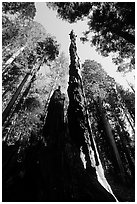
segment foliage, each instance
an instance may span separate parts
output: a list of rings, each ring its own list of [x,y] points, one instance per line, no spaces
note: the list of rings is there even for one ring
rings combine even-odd
[[[57,60],[55,60],[49,64],[50,69],[49,76],[54,81],[57,76],[57,85],[60,85],[62,89],[65,89],[63,90],[67,89],[67,80],[69,67],[68,58],[67,59],[64,52],[61,52],[59,56],[55,59]]]
[[[121,86],[118,86],[118,89],[121,97],[123,101],[123,102],[128,110],[132,118],[135,120],[135,94],[132,92],[127,91],[123,90]]]
[[[3,2],[2,5],[2,12],[6,14],[8,13],[11,14],[15,14],[19,15],[24,18],[34,19],[36,11],[35,4],[36,3],[30,2]]]
[[[12,37],[13,39],[13,37],[18,35],[19,29],[19,27],[13,22],[15,21],[10,20],[7,16],[3,16],[2,21],[2,29],[3,27],[2,34],[2,41],[4,45],[5,45],[7,41],[11,40]]]
[[[92,129],[98,148],[101,152],[101,157],[103,165],[107,172],[113,169],[117,172],[115,161],[113,160],[113,156],[111,152],[112,151],[106,139],[105,132],[103,128],[103,125],[98,104],[98,97],[100,97],[103,102],[103,106],[105,113],[106,117],[110,124],[116,144],[120,153],[121,158],[124,165],[125,171],[128,176],[134,177],[134,135],[125,114],[128,114],[129,119],[134,119],[134,94],[128,91],[124,91],[121,86],[117,85],[117,89],[119,89],[119,92],[122,98],[120,100],[118,94],[116,90],[116,83],[113,78],[109,77],[102,68],[100,64],[90,60],[86,60],[82,66],[83,70],[82,72],[82,76],[84,84],[84,88],[88,102],[88,110],[89,110]],[[132,96],[131,101],[129,100]],[[128,173],[126,172],[128,168]]]
[[[54,60],[59,53],[58,48],[59,45],[57,44],[57,40],[56,42],[52,37],[46,37],[48,38],[44,41],[39,42],[36,44],[38,44],[36,48],[37,52],[37,54],[44,57],[44,62],[47,62],[47,60],[51,60],[50,61]]]
[[[24,27],[20,32],[22,32],[20,36],[18,36],[15,40],[8,48],[3,51],[3,59],[5,55],[10,54],[11,56],[15,53],[19,51],[22,47],[20,48],[22,42],[26,48],[22,51],[24,52],[20,51],[19,55],[15,58],[13,62],[7,67],[5,72],[3,74],[3,86],[4,90],[3,91],[7,88],[7,86],[11,85],[12,83],[10,83],[9,78],[10,76],[11,82],[15,81],[14,82],[15,85],[16,83],[15,79],[17,79],[21,75],[25,76],[23,75],[29,70],[27,69],[32,69],[35,64],[38,63],[38,60],[47,62],[47,60],[54,60],[58,54],[59,50],[59,46],[54,38],[46,33],[45,29],[39,24],[35,22],[31,22],[28,26]],[[7,60],[7,56],[3,61],[3,62]],[[38,48],[40,51],[40,53],[38,53]]]
[[[11,39],[14,39],[14,41],[16,37],[22,35],[21,31],[24,26],[25,25],[33,19],[34,19],[36,11],[35,4],[30,2],[31,3],[27,2],[3,2],[2,5],[2,42],[4,46],[10,43]]]
[[[54,85],[54,90],[58,85],[65,86],[66,86],[66,78],[68,67],[68,63],[67,59],[64,54],[65,53],[61,53],[59,57],[55,60],[54,57],[56,57],[56,52],[55,54],[52,50],[52,53],[50,53],[50,49],[46,49],[49,45],[50,47],[50,42],[55,42],[51,40],[47,40],[48,43],[46,44],[46,41],[38,43],[38,47],[36,45],[36,49],[33,50],[38,59],[40,59],[43,55],[48,57],[51,58],[47,61],[46,59],[46,64],[44,63],[36,74],[35,80],[31,84],[28,94],[24,97],[22,106],[21,107],[12,117],[9,121],[13,120],[14,116],[16,115],[16,120],[15,122],[16,124],[11,131],[11,133],[6,133],[9,137],[8,142],[11,143],[15,143],[15,141],[19,139],[21,133],[22,141],[26,141],[26,145],[29,139],[31,131],[36,132],[34,133],[39,135],[43,124],[43,120],[45,116],[47,107],[46,104],[48,100],[49,95]],[[30,57],[28,57],[30,64],[29,66],[34,63],[33,60],[31,62]],[[11,124],[8,125],[9,129],[13,128],[12,127]],[[24,126],[25,128],[25,133],[22,127]],[[2,135],[5,135],[4,131]],[[47,47],[44,47],[45,44]],[[40,43],[41,46],[39,46]],[[57,81],[56,79],[57,76]]]
[[[83,81],[86,91],[87,95],[89,92],[89,98],[91,94],[90,94],[92,91],[92,95],[91,97],[95,99],[99,96],[103,99],[105,99],[112,88],[112,87],[115,83],[114,79],[110,77],[107,74],[102,68],[101,65],[93,60],[86,60],[82,66],[82,71]]]
[[[50,82],[46,82],[46,75],[41,88],[44,89],[39,89],[39,93],[36,93],[35,81],[39,82],[38,81],[38,76],[36,72],[46,63],[52,62],[58,56],[59,52],[59,46],[55,38],[46,32],[45,28],[41,24],[36,22],[32,20],[34,18],[36,10],[34,3],[24,3],[11,2],[9,3],[3,3],[3,45],[3,73],[2,77],[3,93],[3,111],[14,95],[18,87],[22,82],[26,76],[27,72],[32,74],[32,76],[30,75],[19,94],[19,96],[15,103],[11,109],[11,113],[9,118],[3,127],[3,137],[7,137],[9,141],[13,143],[20,138],[20,133],[22,136],[22,141],[25,140],[25,136],[29,141],[30,131],[39,131],[41,126],[41,116],[44,110],[46,100],[48,96],[51,86]],[[24,125],[24,131],[22,128]],[[13,125],[12,120],[15,124]]]
[[[106,56],[110,53],[116,53],[112,60],[116,63],[120,63],[124,60],[122,59],[129,58],[134,67],[134,55],[135,49],[134,51],[135,35],[135,3],[133,2],[89,2],[74,2],[70,3],[62,2],[57,2],[53,3],[48,3],[49,8],[52,8],[57,11],[58,15],[63,19],[69,21],[67,22],[73,23],[77,21],[82,19],[86,16],[88,19],[88,23],[89,29],[84,32],[84,37],[80,37],[83,42],[90,40],[91,45],[96,47],[96,48],[102,55]],[[90,38],[90,34],[92,34],[92,39],[88,39]]]
[[[57,10],[59,17],[63,18],[65,20],[69,21],[71,23],[76,22],[76,21],[81,19],[83,17],[88,15],[91,8],[91,3],[87,2],[84,3],[80,2],[71,2],[73,3],[68,2],[64,3],[65,2],[54,2],[56,3],[51,2],[49,3],[48,1],[47,6],[52,9]]]

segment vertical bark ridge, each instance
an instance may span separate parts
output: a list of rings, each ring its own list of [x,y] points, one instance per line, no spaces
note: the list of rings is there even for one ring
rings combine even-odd
[[[97,179],[101,178],[102,181],[100,183],[104,186],[106,190],[113,194],[111,188],[107,182],[105,178],[103,170],[97,149],[94,139],[92,135],[92,131],[90,126],[90,122],[88,116],[88,111],[86,107],[86,99],[83,87],[82,78],[80,71],[80,67],[79,58],[77,54],[76,41],[76,37],[73,31],[71,31],[70,36],[70,38],[71,42],[69,52],[70,50],[70,58],[69,77],[69,81],[68,94],[69,98],[68,117],[68,123],[70,134],[71,137],[78,149],[82,148],[84,155],[85,153],[86,167],[86,171],[95,178]]]

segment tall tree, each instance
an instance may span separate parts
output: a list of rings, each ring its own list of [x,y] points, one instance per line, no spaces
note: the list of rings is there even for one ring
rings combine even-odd
[[[19,31],[23,34],[20,37],[18,36],[13,44],[9,46],[12,49],[13,55],[6,61],[3,73],[3,111],[3,124],[10,115],[10,122],[8,119],[8,126],[6,122],[3,127],[11,129],[11,122],[15,115],[18,115],[18,126],[21,127],[21,115],[25,118],[25,111],[20,114],[18,109],[20,101],[23,102],[21,98],[30,81],[32,77],[36,75],[40,68],[44,63],[51,62],[58,56],[59,52],[59,46],[55,38],[48,34],[46,32],[42,25],[38,23],[34,22],[30,22],[30,26],[28,30],[28,26],[22,30]],[[12,135],[20,132],[18,128],[13,128]],[[26,45],[20,48],[21,42]],[[31,84],[31,88],[28,92],[32,91],[32,82]],[[8,52],[7,49],[4,54]],[[22,128],[21,128],[21,132],[23,133]],[[18,49],[18,52],[14,51]],[[26,130],[30,130],[27,127]],[[3,136],[6,134],[4,132]],[[32,76],[28,75],[31,74]],[[21,135],[24,136],[25,134]],[[28,114],[27,117],[28,119]]]
[[[94,179],[97,179],[97,174],[98,170],[95,166],[99,166],[100,162],[99,156],[97,150],[90,126],[89,122],[88,113],[86,107],[86,101],[84,93],[82,80],[80,72],[80,66],[77,54],[76,41],[75,43],[76,37],[73,32],[74,31],[71,31],[70,36],[71,41],[70,50],[70,58],[71,64],[70,62],[69,77],[69,81],[68,94],[69,98],[68,115],[68,122],[70,135],[73,141],[79,150],[80,152],[80,148],[81,148],[85,156],[86,164],[86,169],[87,173],[92,175]],[[107,189],[107,182],[105,188]]]
[[[121,177],[124,183],[126,182],[124,169],[120,156],[115,140],[113,135],[111,127],[106,117],[103,109],[102,102],[100,98],[98,98],[99,109],[100,113],[101,120],[102,120],[105,132],[105,134],[108,140],[110,145],[113,150],[113,155],[116,160],[116,162],[118,165],[118,167],[120,171]]]
[[[130,92],[127,90],[128,91],[123,90],[121,86],[117,86],[117,90],[118,89],[123,102],[124,103],[126,108],[127,108],[129,113],[130,113],[130,115],[135,122],[135,93]]]
[[[105,165],[109,167],[109,162],[112,162],[112,166],[117,166],[118,162],[116,161],[120,160],[120,166],[124,166],[121,169],[121,176],[124,170],[126,175],[125,165],[129,170],[129,172],[134,172],[134,160],[131,151],[130,142],[131,144],[130,138],[134,139],[134,134],[129,130],[128,122],[125,117],[125,111],[121,107],[121,103],[124,104],[118,100],[118,96],[115,90],[116,83],[115,83],[114,79],[108,76],[98,63],[94,61],[90,60],[86,60],[83,65],[82,74],[84,85],[84,89],[85,89],[88,102],[89,111],[91,116],[90,117],[93,125],[92,126],[94,130],[95,138],[98,145],[98,148],[102,150],[105,154],[104,158],[101,159],[107,164]],[[114,150],[112,146],[108,151],[111,139],[109,140],[107,139],[106,135],[111,136],[115,146]],[[116,160],[115,148],[119,158],[120,159]],[[98,101],[98,96],[102,102],[100,102],[100,107],[99,108]],[[113,149],[113,152],[111,156],[107,152],[111,153]],[[105,156],[109,161],[108,163],[105,158]],[[131,165],[131,169],[128,163],[128,161]],[[121,86],[121,91],[124,91]],[[126,155],[126,162],[125,159],[125,153]],[[124,152],[124,158],[122,157]],[[115,158],[115,161],[112,159]],[[109,144],[105,143],[109,142]],[[108,169],[112,169],[110,168],[108,167]],[[102,115],[104,118],[103,120]]]

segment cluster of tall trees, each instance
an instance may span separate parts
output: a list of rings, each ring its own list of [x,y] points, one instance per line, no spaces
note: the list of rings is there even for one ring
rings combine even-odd
[[[82,66],[82,73],[80,74],[81,69],[77,52],[74,32],[70,34],[71,43],[70,50],[70,66],[64,53],[60,53],[60,48],[54,36],[48,34],[43,26],[33,20],[36,12],[35,4],[30,2],[3,2],[2,7],[3,33],[2,37],[3,41],[2,91],[3,107],[2,119],[3,127],[3,133],[4,161],[4,181],[5,188],[11,189],[9,179],[12,174],[11,182],[11,186],[15,184],[18,179],[15,175],[26,179],[24,181],[28,184],[27,180],[32,177],[32,184],[40,184],[34,186],[30,184],[30,186],[40,198],[36,199],[48,199],[47,188],[50,192],[50,200],[54,194],[58,197],[58,190],[60,196],[64,195],[73,200],[85,199],[98,200],[115,200],[115,198],[111,195],[112,191],[103,174],[103,167],[106,174],[125,183],[132,184],[135,176],[134,162],[135,136],[135,94],[132,86],[132,92],[125,90],[110,77],[106,73],[98,63],[92,60],[86,60]],[[88,17],[89,30],[85,32],[81,40],[84,42],[88,40],[105,56],[112,52],[117,55],[116,59],[112,59],[119,65],[119,70],[125,70],[125,66],[129,70],[134,68],[134,3],[111,3],[106,2],[102,3],[82,2],[57,2],[46,4],[56,10],[61,18],[66,20],[72,23]],[[54,92],[59,84],[65,92],[67,85],[68,73],[69,75],[68,98],[65,103],[66,122],[64,125],[64,94],[62,96],[59,88]],[[12,173],[6,166],[8,162],[11,164],[16,164],[17,169],[12,168]],[[26,169],[22,169],[18,164],[27,160]],[[39,138],[43,140],[43,130],[47,141],[43,143],[38,143]],[[30,165],[27,159],[23,159],[28,151],[31,159]],[[31,163],[36,167],[34,173],[31,177],[32,168]],[[99,175],[105,187],[101,186],[98,180]],[[29,189],[25,191],[26,195],[32,199],[33,195],[28,195]],[[129,59],[129,63],[124,64],[125,59]],[[51,101],[47,114],[47,108],[51,97]],[[54,185],[59,185],[59,189],[54,189]],[[88,39],[90,35],[92,32],[92,39]],[[59,178],[64,188],[58,182]],[[59,169],[55,172],[56,164]],[[12,154],[8,154],[13,147]],[[47,126],[43,129],[44,122]],[[45,197],[41,192],[46,192]],[[55,125],[52,129],[52,121]],[[43,145],[47,146],[47,149],[43,148]],[[51,122],[45,123],[46,119]],[[63,173],[63,178],[61,174],[60,168]],[[44,181],[46,186],[42,187]],[[4,190],[5,195],[9,193]],[[37,179],[33,181],[33,176]],[[49,178],[45,177],[49,174]],[[48,185],[45,181],[49,181]]]
[[[127,178],[134,180],[134,149],[135,131],[134,127],[135,125],[134,120],[135,114],[134,93],[130,92],[127,90],[125,91],[120,85],[116,84],[113,78],[109,77],[106,73],[102,68],[101,65],[94,61],[86,60],[82,67],[82,73],[84,86],[87,100],[88,100],[88,107],[90,115],[91,124],[93,132],[100,154],[103,163],[104,168],[107,172],[111,171],[115,174],[119,174],[123,179],[123,181]],[[130,107],[128,104],[130,100]]]
[[[3,58],[2,81],[2,96],[3,102],[2,106],[3,110],[2,118],[3,128],[3,139],[13,143],[21,137],[29,138],[29,136],[32,130],[37,132],[42,124],[42,119],[45,112],[44,108],[51,91],[55,89],[56,85],[55,81],[65,86],[68,64],[67,59],[63,53],[59,54],[59,45],[56,40],[55,37],[48,34],[44,27],[38,23],[33,20],[36,12],[35,5],[34,3],[19,3],[9,2],[2,4],[3,18]],[[17,35],[13,34],[14,35],[9,37],[4,37],[6,32],[5,28],[9,30],[12,28],[11,22],[17,26],[18,31]],[[6,17],[10,23],[7,24]],[[12,35],[12,31],[8,33]]]

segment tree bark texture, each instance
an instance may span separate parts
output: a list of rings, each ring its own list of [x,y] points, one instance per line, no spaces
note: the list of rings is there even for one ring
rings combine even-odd
[[[63,111],[64,98],[61,94],[60,90],[56,90],[53,94],[49,103],[48,112],[43,132],[45,139],[47,142],[47,152],[46,157],[47,161],[46,164],[43,160],[45,167],[45,171],[42,167],[43,171],[43,177],[45,178],[45,182],[48,190],[47,200],[50,201],[98,201],[103,202],[112,201],[116,201],[114,197],[98,182],[94,175],[87,173],[81,160],[79,154],[79,150],[76,145],[75,145],[71,136],[71,132],[68,124],[64,124],[64,109]],[[47,175],[44,173],[47,172]]]
[[[70,34],[71,43],[70,48],[70,59],[71,63],[69,68],[69,81],[68,94],[69,98],[68,117],[68,124],[70,135],[71,138],[74,143],[78,149],[79,151],[81,147],[85,156],[86,164],[86,170],[88,174],[95,178],[98,183],[96,169],[95,167],[99,165],[97,150],[94,144],[94,140],[92,138],[92,134],[90,130],[88,118],[87,114],[87,110],[85,106],[85,97],[82,84],[82,79],[80,73],[80,68],[79,59],[77,53],[76,42],[76,37],[72,31]]]

